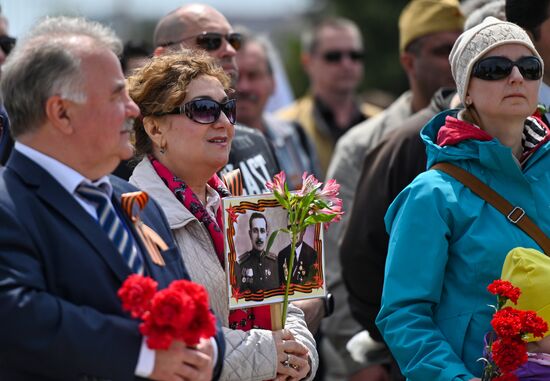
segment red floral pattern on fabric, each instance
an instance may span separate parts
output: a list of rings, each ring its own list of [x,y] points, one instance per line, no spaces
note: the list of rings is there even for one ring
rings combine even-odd
[[[215,219],[213,219],[194,192],[186,184],[183,180],[172,174],[170,170],[152,156],[148,157],[155,171],[180,202],[208,229],[214,245],[217,256],[223,267],[224,257],[224,252],[223,233],[221,229],[223,225],[222,208],[218,208]],[[207,183],[220,194],[220,197],[225,197],[230,195],[230,193],[215,173]]]

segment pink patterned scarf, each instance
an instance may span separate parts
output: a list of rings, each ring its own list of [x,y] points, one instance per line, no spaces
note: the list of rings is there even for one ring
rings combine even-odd
[[[217,208],[215,220],[213,219],[194,192],[186,185],[184,181],[171,173],[171,171],[150,154],[148,157],[153,167],[160,178],[184,206],[188,210],[206,227],[212,239],[216,253],[222,267],[225,268],[224,263],[224,244],[222,207]],[[247,331],[253,328],[259,328],[271,330],[270,306],[261,306],[257,307],[230,311],[229,318],[229,324],[230,328]],[[214,174],[206,183],[219,193],[220,197],[232,196],[218,176]]]
[[[173,175],[169,169],[152,156],[148,156],[153,167],[159,176],[176,197],[208,230],[213,242],[216,253],[223,268],[224,266],[224,240],[223,233],[220,227],[223,226],[222,208],[218,208],[215,219],[213,219],[191,188],[186,185],[184,181]],[[207,183],[210,186],[217,191],[221,198],[231,195],[219,177],[215,173]]]

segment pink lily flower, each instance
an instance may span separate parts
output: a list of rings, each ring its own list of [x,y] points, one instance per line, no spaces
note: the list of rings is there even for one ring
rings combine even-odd
[[[341,200],[337,197],[339,194],[340,185],[333,179],[329,179],[325,184],[322,190],[318,194],[318,198],[328,203],[333,205],[337,203],[337,200]]]
[[[302,187],[297,193],[298,195],[302,197],[310,193],[311,192],[316,190],[321,187],[322,183],[317,180],[314,176],[315,175],[307,175],[307,172],[304,172],[302,176]]]
[[[344,213],[342,210],[342,203],[340,199],[340,202],[330,207],[325,208],[317,210],[316,213],[320,215],[320,214],[331,215],[335,217],[329,222],[325,222],[323,227],[327,230],[331,223],[332,223],[340,221]]]
[[[274,176],[273,182],[268,181],[266,184],[266,187],[275,193],[277,193],[283,195],[285,192],[284,186],[286,181],[286,176],[284,171],[281,171],[281,172]]]

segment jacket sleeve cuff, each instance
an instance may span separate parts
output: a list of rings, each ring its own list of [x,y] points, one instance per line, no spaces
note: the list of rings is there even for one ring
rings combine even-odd
[[[139,355],[138,360],[134,374],[139,377],[147,378],[153,373],[155,361],[155,351],[147,347],[145,338],[143,336]]]

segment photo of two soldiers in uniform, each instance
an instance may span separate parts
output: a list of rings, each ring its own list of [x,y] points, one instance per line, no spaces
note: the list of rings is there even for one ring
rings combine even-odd
[[[290,268],[291,240],[290,233],[279,232],[268,250],[268,242],[272,233],[279,229],[288,227],[288,212],[270,195],[254,196],[233,197],[224,199],[224,213],[226,242],[226,267],[230,300],[230,308],[239,308],[256,305],[276,303],[283,300],[287,280],[290,276],[290,287],[289,300],[303,299],[325,295],[322,230],[320,225],[309,226],[297,239],[295,256],[292,268]]]

